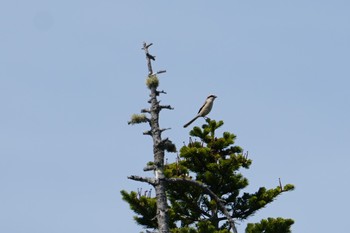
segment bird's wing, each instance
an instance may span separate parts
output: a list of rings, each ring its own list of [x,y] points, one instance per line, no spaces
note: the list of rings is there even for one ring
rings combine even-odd
[[[205,105],[206,104],[206,100],[199,110],[197,114],[199,114]]]

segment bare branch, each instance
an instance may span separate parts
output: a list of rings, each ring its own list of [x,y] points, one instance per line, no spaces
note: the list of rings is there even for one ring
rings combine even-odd
[[[160,105],[159,107],[162,109],[168,109],[173,110],[174,108],[169,105]]]
[[[157,167],[154,165],[148,165],[142,170],[145,171],[149,171],[156,170]]]
[[[147,135],[152,136],[153,135],[151,130],[149,130],[144,132],[143,131],[143,135]]]
[[[147,45],[146,46],[147,49],[154,44],[152,43],[151,43]]]
[[[157,231],[152,231],[146,230],[146,233],[160,233]]]
[[[161,91],[156,91],[156,95],[159,96],[159,94],[168,94],[163,90]]]
[[[167,130],[171,130],[171,128],[164,128],[159,130],[162,132],[163,132]]]
[[[248,155],[249,151],[248,150],[245,154],[244,152],[244,156],[246,160],[248,159]]]
[[[156,74],[166,73],[166,70],[159,70],[161,71],[157,71]]]
[[[155,56],[152,55],[148,53],[146,53],[147,58],[152,60],[155,61]]]
[[[156,181],[154,178],[143,177],[132,175],[133,176],[129,176],[126,178],[133,180],[143,182],[148,183],[152,185],[156,185],[157,182]]]
[[[150,110],[148,109],[143,109],[142,108],[141,113],[150,113]]]
[[[223,203],[224,201],[221,199],[212,191],[210,189],[206,184],[200,183],[196,181],[188,179],[182,178],[167,178],[163,179],[167,182],[172,183],[183,183],[190,184],[196,186],[200,188],[213,199],[215,200],[218,205],[220,209],[226,217],[230,224],[231,228],[232,228],[234,233],[237,233],[237,230],[235,226],[235,223],[230,214],[226,208]]]
[[[280,177],[279,179],[279,185],[282,193],[283,190],[283,188]]]

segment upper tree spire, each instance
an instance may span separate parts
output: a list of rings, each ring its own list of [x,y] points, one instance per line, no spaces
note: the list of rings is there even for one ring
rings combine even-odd
[[[156,98],[161,94],[167,94],[163,91],[158,91],[159,80],[156,74],[164,73],[167,71],[163,70],[153,73],[152,61],[155,61],[155,56],[150,54],[149,49],[152,43],[148,44],[144,41],[142,50],[145,52],[148,70],[148,74],[146,84],[150,91],[150,98],[148,101],[151,107],[141,110],[142,114],[134,114],[129,124],[143,123],[145,122],[149,123],[150,129],[144,132],[145,135],[150,135],[153,140],[153,153],[154,161],[143,169],[146,171],[151,170],[155,171],[155,178],[132,176],[127,178],[148,183],[154,186],[156,194],[156,205],[157,209],[156,214],[153,218],[157,218],[157,227],[160,233],[169,233],[168,209],[164,177],[164,163],[165,151],[174,152],[176,151],[175,145],[167,138],[162,140],[162,132],[167,129],[159,127],[159,114],[162,109],[174,109],[169,105],[160,105],[160,101]]]

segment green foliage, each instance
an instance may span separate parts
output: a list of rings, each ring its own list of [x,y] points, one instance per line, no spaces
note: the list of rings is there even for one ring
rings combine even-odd
[[[196,229],[187,227],[182,227],[184,228],[177,228],[171,229],[171,233],[197,233],[198,231]]]
[[[202,221],[197,223],[195,227],[187,227],[177,228],[171,229],[171,233],[230,233],[230,231],[226,229],[221,230],[217,230],[209,221]]]
[[[264,219],[259,223],[250,223],[248,224],[245,232],[248,233],[290,233],[291,231],[290,229],[291,225],[295,222],[291,219],[275,218],[267,218],[269,219]]]
[[[236,210],[236,214],[238,214],[239,215],[241,219],[245,219],[252,215],[258,210],[262,209],[263,208],[268,204],[272,202],[279,194],[286,191],[290,191],[294,189],[294,186],[290,184],[287,184],[281,191],[281,187],[278,186],[274,189],[266,190],[265,186],[260,188],[257,192],[253,194],[245,193],[241,197],[237,198]]]
[[[156,218],[154,218],[156,215],[156,200],[157,199],[144,196],[139,196],[136,192],[132,192],[128,193],[122,189],[121,193],[123,200],[129,203],[130,206],[133,211],[139,215],[134,217],[134,218],[137,223],[141,225],[150,227],[151,228],[157,228],[157,223]]]
[[[224,125],[222,121],[215,121],[207,118],[206,123],[201,127],[194,127],[189,133],[193,137],[188,144],[183,146],[180,150],[179,158],[176,162],[165,165],[164,175],[168,178],[181,178],[190,179],[199,183],[204,184],[221,199],[232,217],[237,221],[242,221],[253,215],[270,203],[274,201],[277,196],[284,192],[293,190],[294,186],[290,184],[285,185],[282,189],[279,185],[275,188],[269,189],[262,187],[257,191],[253,193],[242,192],[248,185],[248,180],[241,173],[242,169],[249,169],[252,162],[246,155],[241,147],[235,145],[236,135],[225,131],[220,137],[216,135],[217,129]],[[167,196],[169,203],[169,224],[172,233],[227,233],[231,230],[226,217],[221,211],[216,201],[204,192],[202,188],[197,186],[171,182],[167,184]],[[133,210],[142,217],[134,217],[138,223],[148,228],[156,228],[155,215],[155,199],[145,199],[129,198],[132,193],[128,194],[124,191],[123,197],[130,205]],[[253,230],[259,225],[251,224],[249,229]],[[248,233],[257,233],[257,231],[252,231]],[[150,205],[148,211],[146,205]],[[289,221],[290,225],[294,223]]]

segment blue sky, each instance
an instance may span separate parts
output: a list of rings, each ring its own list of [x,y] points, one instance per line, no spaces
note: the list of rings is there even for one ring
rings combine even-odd
[[[226,122],[221,131],[229,131],[238,135],[237,144],[247,150],[253,163],[249,171],[241,171],[250,181],[249,192],[261,186],[272,187],[278,186],[278,179],[296,185],[296,190],[282,195],[278,200],[251,218],[248,222],[256,222],[265,217],[284,217],[294,219],[293,232],[345,232],[350,205],[348,198],[349,157],[348,146],[350,127],[349,93],[350,31],[350,2],[341,0],[249,1],[132,1],[105,0],[41,1],[5,0],[0,3],[0,168],[0,232],[13,233],[138,232],[143,229],[132,221],[133,214],[121,199],[119,191],[151,188],[125,178],[129,175],[151,175],[141,171],[152,156],[151,138],[142,135],[148,126],[127,126],[130,115],[147,106],[148,91],[145,85],[147,69],[142,49],[142,41],[153,42],[152,53],[157,56],[154,70],[166,69],[167,73],[161,76],[161,88],[169,94],[162,96],[162,103],[172,105],[176,110],[161,112],[161,126],[173,128],[164,134],[180,147],[188,138],[188,130],[181,128],[183,124],[193,117],[209,93],[219,96],[209,117]],[[247,222],[238,226],[242,233]],[[169,154],[168,159],[173,161],[174,155]]]

